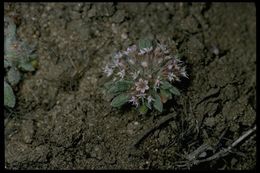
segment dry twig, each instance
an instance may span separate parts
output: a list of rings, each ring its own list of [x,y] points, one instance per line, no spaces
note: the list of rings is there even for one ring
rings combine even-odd
[[[150,133],[151,133],[162,126],[164,124],[168,122],[174,118],[175,116],[172,114],[170,114],[168,115],[157,123],[156,125],[149,129],[148,129],[138,137],[138,138],[132,145],[132,147],[137,148],[138,146],[141,142],[143,140],[147,137],[148,137]]]
[[[193,157],[195,159],[191,160],[178,162],[175,163],[183,163],[185,164],[177,165],[175,166],[180,167],[186,167],[190,168],[192,165],[196,165],[202,163],[214,160],[225,156],[229,154],[233,148],[237,146],[240,143],[245,140],[245,139],[256,131],[256,126],[253,127],[253,128],[249,130],[244,134],[241,136],[236,140],[227,148],[225,148],[221,150],[213,155],[207,158],[200,160],[197,159]],[[206,151],[210,148],[204,147],[204,151]],[[201,149],[200,152],[201,153],[202,153]],[[189,155],[191,155],[190,153]]]

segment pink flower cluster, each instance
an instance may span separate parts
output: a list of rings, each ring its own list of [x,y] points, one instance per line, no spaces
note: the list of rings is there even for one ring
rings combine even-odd
[[[134,106],[138,107],[142,104],[147,103],[149,106],[155,99],[152,93],[160,90],[161,82],[166,81],[172,83],[180,81],[182,77],[188,78],[185,67],[182,61],[176,58],[172,55],[170,55],[169,51],[166,46],[158,43],[154,46],[144,48],[140,48],[139,49],[137,45],[133,45],[127,48],[126,51],[120,51],[114,54],[113,58],[112,63],[105,65],[104,72],[108,77],[113,75],[113,81],[118,81],[122,80],[133,81],[132,87],[127,91],[131,96],[129,100]]]

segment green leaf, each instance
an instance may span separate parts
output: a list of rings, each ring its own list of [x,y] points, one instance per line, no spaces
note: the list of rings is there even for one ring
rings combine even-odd
[[[177,95],[179,96],[180,94],[179,90],[171,84],[169,82],[165,81],[163,81],[161,87],[162,89],[170,91],[172,94]]]
[[[161,88],[166,90],[171,88],[172,87],[172,83],[171,85],[168,81],[161,81],[161,84],[162,82]]]
[[[26,62],[24,61],[20,63],[18,67],[22,69],[20,70],[27,71],[34,71],[35,69],[31,63],[32,62]]]
[[[149,107],[147,108],[152,109],[151,104],[148,104],[148,102],[145,102],[146,107]]]
[[[16,102],[15,96],[11,87],[8,83],[4,81],[4,104],[5,106],[13,108],[15,106],[15,102]]]
[[[7,76],[8,82],[13,86],[17,85],[21,79],[21,75],[17,68],[13,67],[8,71]]]
[[[108,90],[113,86],[114,82],[115,81],[110,80],[112,81],[109,81],[104,84],[104,88],[107,90]]]
[[[138,43],[139,50],[140,49],[148,48],[152,47],[152,41],[148,39],[140,39]]]
[[[118,94],[122,92],[127,91],[132,86],[133,82],[134,81],[120,80],[122,81],[118,81],[113,85],[111,87],[108,91],[108,93],[114,94]]]
[[[126,103],[126,101],[127,103],[130,97],[128,94],[122,93],[124,94],[121,94],[117,96],[112,100],[111,105],[111,106],[116,107],[120,107]]]
[[[178,96],[182,95],[181,94],[177,88],[173,86],[168,90],[173,94]]]
[[[139,112],[144,115],[145,114],[147,113],[148,109],[146,105],[144,103],[143,105],[139,107]]]
[[[153,103],[154,108],[160,112],[162,112],[163,108],[163,105],[161,101],[160,97],[157,93],[155,95],[155,99]]]
[[[13,51],[11,52],[5,52],[5,57],[8,61],[8,62],[12,64],[10,65],[15,65],[15,67],[18,63],[18,60],[17,53]]]

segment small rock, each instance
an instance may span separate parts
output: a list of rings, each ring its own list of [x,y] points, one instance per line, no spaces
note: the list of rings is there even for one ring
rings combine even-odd
[[[216,56],[219,55],[219,51],[220,53],[218,46],[214,45],[212,45],[211,49],[210,49],[212,53],[216,55]]]
[[[103,159],[102,158],[102,151],[100,146],[95,146],[91,152],[91,154],[90,152],[91,157],[97,158],[99,160]]]

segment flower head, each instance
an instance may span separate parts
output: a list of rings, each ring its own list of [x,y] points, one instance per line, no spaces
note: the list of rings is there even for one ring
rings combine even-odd
[[[137,107],[139,106],[139,103],[137,97],[133,96],[132,96],[130,100],[128,101]]]
[[[144,93],[146,89],[147,91],[149,89],[148,82],[147,80],[144,80],[140,78],[138,82],[135,83],[136,89],[136,90],[142,92],[140,93]]]
[[[152,51],[153,49],[153,47],[148,47],[150,48],[144,48],[143,50],[147,53]]]
[[[176,77],[176,75],[172,72],[168,74],[168,79],[170,82],[174,81],[174,80]]]
[[[140,107],[139,111],[143,113],[145,110],[154,108],[161,112],[162,112],[162,108],[161,104],[165,103],[167,100],[172,98],[172,95],[179,95],[178,89],[173,86],[176,81],[188,76],[183,62],[175,55],[170,54],[170,50],[165,45],[147,40],[140,40],[139,44],[130,46],[123,51],[119,51],[113,56],[111,64],[108,64],[103,71],[109,76],[114,75],[110,82],[106,88],[113,98],[111,105],[115,107],[118,107],[128,102],[136,107]]]
[[[157,89],[159,88],[161,82],[160,81],[159,77],[157,77],[157,79],[155,81],[154,88]]]
[[[147,98],[148,104],[150,106],[151,106],[151,102],[155,100],[150,94]]]
[[[127,51],[128,53],[132,53],[132,52],[136,51],[137,47],[138,46],[134,45],[129,47],[128,46]]]
[[[140,52],[138,52],[138,55],[144,55],[146,53],[145,50],[141,49],[140,48]]]
[[[158,44],[158,48],[159,46],[161,50],[166,54],[170,53],[169,52],[169,49],[168,51],[166,45],[160,44]]]
[[[122,69],[121,71],[116,74],[122,79],[123,77],[124,79],[125,73],[125,69]]]
[[[184,66],[182,69],[181,67],[180,73],[182,76],[188,78],[187,71],[186,73],[186,68]]]
[[[120,52],[117,52],[118,53],[115,53],[114,57],[115,59],[119,59],[124,55]]]
[[[106,65],[103,72],[107,75],[107,77],[111,76],[113,72],[113,69],[111,68],[107,65]]]
[[[141,51],[137,54],[139,55],[143,55],[143,54],[151,52],[153,49],[153,47],[148,47],[150,48],[143,48],[139,50]]]
[[[131,72],[132,78],[135,80],[137,78],[140,73],[140,71],[136,71],[138,72]]]
[[[170,70],[173,68],[173,64],[169,64],[167,67],[169,71]]]

